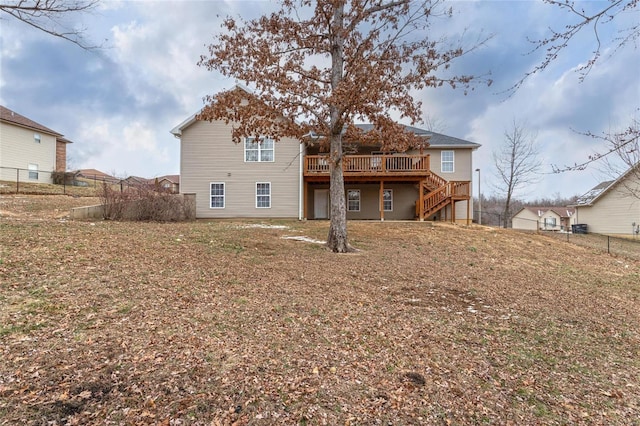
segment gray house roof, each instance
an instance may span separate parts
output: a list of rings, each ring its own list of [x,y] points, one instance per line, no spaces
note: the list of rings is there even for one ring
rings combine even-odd
[[[57,137],[62,142],[68,143],[72,141],[65,140],[61,140],[63,135],[48,128],[40,124],[5,107],[0,105],[0,121],[4,121],[12,124],[52,135]]]
[[[405,130],[412,132],[419,136],[428,136],[430,147],[439,148],[439,147],[456,148],[469,148],[476,149],[480,147],[481,145],[477,143],[442,134],[426,130],[411,126],[404,125]],[[366,132],[371,130],[374,128],[373,124],[357,124],[356,126]]]
[[[548,211],[552,211],[557,215],[562,218],[569,218],[575,213],[575,209],[571,207],[559,207],[555,206],[551,207],[544,206],[540,207],[532,206],[525,206],[518,211],[514,217],[518,215],[521,211],[527,210],[540,217],[547,213]]]
[[[625,179],[637,169],[640,168],[640,163],[637,163],[635,166],[631,167],[621,175],[615,180],[605,181],[600,183],[593,188],[588,191],[577,199],[574,206],[578,207],[583,206],[591,206],[600,198],[606,193],[619,183]]]
[[[577,206],[586,205],[590,205],[615,182],[616,181],[605,181],[600,183],[588,191],[584,194],[578,197],[575,204]]]

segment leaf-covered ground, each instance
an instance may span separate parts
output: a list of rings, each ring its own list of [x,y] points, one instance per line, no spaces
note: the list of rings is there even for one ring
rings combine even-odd
[[[0,206],[0,424],[316,425],[508,424],[640,424],[640,261],[615,257],[541,235],[524,235],[508,230],[413,222],[349,222],[350,238],[358,253],[337,256],[311,240],[323,240],[329,224],[322,221],[203,221],[165,224],[68,221],[59,212],[83,200],[60,196],[24,197],[2,196]]]

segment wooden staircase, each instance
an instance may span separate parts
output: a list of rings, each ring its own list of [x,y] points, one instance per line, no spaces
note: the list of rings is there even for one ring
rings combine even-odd
[[[419,183],[420,198],[416,203],[416,217],[420,220],[424,220],[449,205],[452,205],[452,211],[456,201],[470,200],[470,181],[448,181],[433,173],[431,173]],[[455,213],[452,212],[452,221],[455,221]]]

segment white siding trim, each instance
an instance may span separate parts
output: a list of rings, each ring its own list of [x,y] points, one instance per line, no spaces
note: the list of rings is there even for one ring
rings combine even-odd
[[[226,205],[226,187],[225,182],[210,182],[209,187],[209,208],[212,209],[224,209]],[[211,193],[211,189],[212,185],[222,185],[222,196],[221,194],[222,202],[222,206],[213,206],[212,203],[212,199],[213,195]],[[220,197],[219,194],[218,197]]]
[[[442,150],[441,153],[441,173],[455,173],[455,151],[453,150]],[[444,154],[446,153],[451,153],[451,161],[447,161],[446,163],[450,162],[452,166],[452,170],[449,170],[445,171],[444,168],[445,161],[444,158]]]
[[[255,207],[258,209],[270,209],[272,206],[272,187],[271,182],[256,182],[255,187]],[[261,185],[268,185],[269,193],[267,194],[259,194],[258,191],[258,186]],[[267,206],[260,206],[258,201],[259,197],[268,197],[269,205]]]

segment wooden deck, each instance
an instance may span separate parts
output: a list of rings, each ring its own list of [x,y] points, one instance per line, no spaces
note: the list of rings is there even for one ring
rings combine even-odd
[[[447,181],[430,170],[430,155],[344,155],[343,160],[343,174],[345,181],[356,182],[378,182],[380,186],[380,197],[381,201],[385,182],[397,182],[414,183],[419,185],[419,195],[415,205],[415,212],[417,220],[423,220],[446,207],[451,205],[451,221],[455,220],[455,202],[460,201],[469,201],[471,197],[470,190],[470,181]],[[330,169],[328,155],[307,155],[304,159],[304,193],[306,197],[308,183],[328,182],[330,178]],[[380,200],[380,218],[384,219],[384,210]],[[470,220],[470,208],[467,202],[467,224]],[[306,198],[304,201],[306,218]]]
[[[431,173],[430,166],[430,159],[429,155],[345,155],[343,158],[343,173],[345,177],[377,177],[382,178],[391,176],[400,177],[419,177],[427,175]],[[328,156],[324,155],[306,155],[304,161],[304,177],[329,177],[329,163]]]

